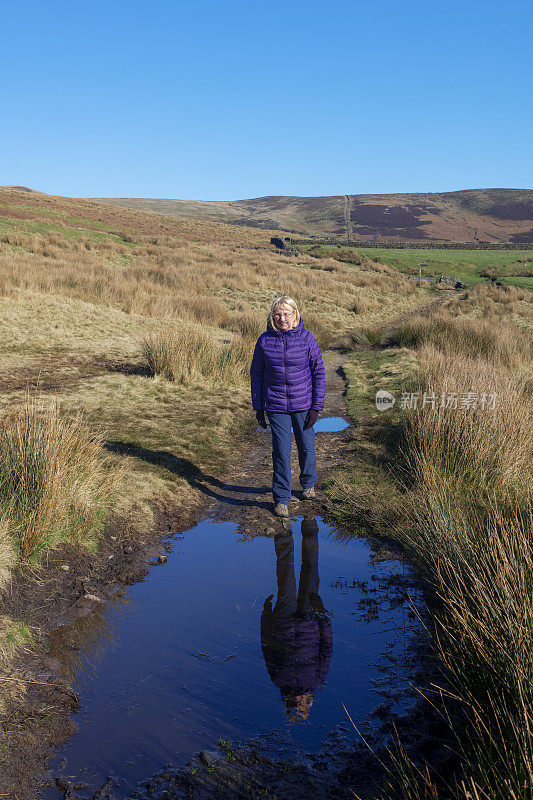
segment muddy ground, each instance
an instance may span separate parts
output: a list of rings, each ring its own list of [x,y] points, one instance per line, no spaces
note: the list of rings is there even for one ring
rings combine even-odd
[[[279,733],[252,739],[242,746],[227,744],[212,751],[202,751],[185,766],[179,769],[169,768],[163,770],[138,786],[128,800],[353,800],[354,796],[365,800],[380,797],[391,761],[387,746],[400,739],[405,752],[418,764],[426,762],[437,765],[444,783],[456,766],[446,725],[439,717],[420,705],[402,718],[384,718],[380,730],[362,739],[355,735],[350,723],[337,725],[329,734],[321,750],[313,754],[289,748]],[[113,800],[112,785],[103,787],[103,793],[96,796]],[[392,797],[402,798],[403,794],[393,780],[391,784]],[[64,796],[76,800],[73,792]]]
[[[250,438],[249,447],[223,482],[191,466],[186,478],[201,491],[201,499],[195,506],[159,511],[156,528],[140,540],[128,535],[128,520],[117,521],[110,537],[103,539],[98,553],[92,554],[65,545],[51,552],[42,568],[20,570],[4,603],[6,614],[28,620],[40,633],[40,642],[21,656],[11,679],[24,689],[4,721],[0,765],[0,797],[12,800],[34,800],[44,784],[46,764],[57,746],[76,731],[71,716],[80,701],[66,679],[65,661],[76,656],[77,643],[62,640],[61,629],[77,618],[86,618],[89,626],[108,601],[124,586],[139,581],[166,552],[162,539],[189,528],[204,517],[236,521],[244,536],[276,535],[283,523],[272,515],[270,433],[258,428]],[[344,730],[333,731],[322,751],[314,756],[299,754],[287,761],[283,754],[283,744],[258,740],[228,753],[204,754],[183,769],[163,772],[149,781],[136,797],[255,798],[353,797],[352,790],[366,791],[383,778],[383,771],[364,743],[354,744],[354,733],[348,723]],[[436,761],[443,761],[444,726],[426,710],[414,712],[407,721],[383,719],[383,730],[375,747],[383,746],[394,721],[418,750],[427,750]],[[348,459],[350,438],[360,435],[356,425],[341,433],[317,435],[318,493],[311,505],[321,516],[327,515],[327,501],[319,486],[332,467]],[[342,354],[329,351],[327,359],[327,397],[323,416],[345,415]],[[431,681],[432,670],[423,644],[415,660],[424,661],[424,683]],[[302,511],[299,487],[295,485],[290,510],[294,515]],[[94,797],[113,798],[110,784],[96,793]],[[74,787],[63,786],[64,798],[76,798]],[[297,474],[296,454],[292,473]]]

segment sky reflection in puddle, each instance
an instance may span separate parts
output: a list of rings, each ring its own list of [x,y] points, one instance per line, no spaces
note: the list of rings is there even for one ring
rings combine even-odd
[[[316,751],[333,725],[346,721],[343,702],[358,726],[381,701],[380,683],[387,697],[400,694],[409,684],[409,671],[403,659],[416,626],[408,599],[417,594],[399,561],[371,562],[372,550],[364,539],[352,539],[345,544],[321,518],[298,518],[289,532],[280,525],[276,537],[239,538],[235,523],[206,521],[172,541],[173,550],[164,566],[153,568],[144,581],[126,588],[111,606],[58,631],[50,640],[50,652],[73,674],[82,705],[74,718],[80,731],[60,749],[51,770],[54,776],[63,757],[68,760],[60,775],[89,785],[87,798],[111,773],[117,782],[113,794],[124,798],[135,784],[168,763],[179,766],[201,749],[214,747],[220,738],[242,740],[277,728],[289,733],[296,745]],[[51,788],[41,797],[55,800],[63,794]]]
[[[339,432],[344,430],[348,427],[350,423],[342,417],[338,416],[326,417],[321,418],[315,423],[314,427],[315,433],[334,432]]]

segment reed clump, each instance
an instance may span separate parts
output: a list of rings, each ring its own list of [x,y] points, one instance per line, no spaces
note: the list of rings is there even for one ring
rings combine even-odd
[[[476,501],[458,503],[432,473],[424,473],[424,491],[411,506],[411,526],[402,528],[401,538],[412,559],[422,567],[438,596],[434,644],[445,670],[447,685],[444,694],[460,701],[464,717],[459,729],[453,728],[457,749],[462,758],[462,765],[448,796],[456,798],[469,797],[462,792],[465,785],[475,787],[479,797],[501,800],[530,797],[533,787],[533,553],[532,544],[533,518],[530,497],[518,504],[513,496],[505,504],[496,499],[482,509]],[[417,782],[403,796],[411,799],[426,796]]]
[[[407,460],[420,479],[431,473],[458,503],[461,497],[473,496],[483,503],[494,493],[503,498],[513,493],[525,497],[531,485],[531,469],[533,462],[533,418],[529,382],[515,371],[481,357],[460,357],[451,349],[441,350],[429,343],[420,349],[420,394],[422,401],[406,421],[408,443]]]
[[[493,363],[498,363],[510,367],[521,367],[530,362],[533,355],[533,342],[529,331],[521,329],[509,322],[504,322],[496,316],[489,318],[455,317],[445,308],[441,313],[427,317],[415,316],[400,327],[393,337],[394,342],[400,346],[415,347],[425,344],[432,344],[437,348],[459,356],[480,356]]]
[[[200,330],[186,327],[178,329],[171,327],[164,327],[147,336],[142,343],[143,356],[152,375],[158,375],[170,381],[186,385],[198,382],[205,382],[229,384],[242,382],[248,373],[251,356],[249,343],[241,336],[228,343],[217,342],[212,336]]]
[[[118,476],[117,470],[109,471],[102,456],[103,438],[89,428],[82,416],[68,418],[62,415],[57,401],[50,402],[43,408],[36,399],[28,394],[23,406],[4,417],[0,429],[0,529],[10,541],[10,548],[18,560],[35,561],[43,551],[65,540],[92,544],[104,524],[113,500],[113,488]]]
[[[222,322],[221,327],[228,330],[238,333],[243,337],[249,339],[252,344],[266,328],[267,322],[267,315],[264,313],[244,310],[240,310],[232,316],[228,315],[226,320]]]
[[[530,383],[523,376],[531,370],[531,342],[527,331],[515,329],[516,347],[509,326],[490,326],[478,319],[457,320],[443,314],[416,321],[410,329],[420,347],[419,390],[433,401],[405,416],[406,441],[404,456],[413,483],[404,500],[411,525],[401,525],[396,534],[434,588],[438,597],[434,642],[445,669],[446,679],[455,699],[460,699],[466,720],[455,734],[462,767],[448,788],[448,796],[456,798],[477,797],[498,800],[530,797],[533,792],[533,521],[532,497],[533,437]],[[391,795],[397,797],[400,784],[405,798],[438,797],[438,781],[414,770],[406,757],[394,761]],[[455,392],[459,403],[440,402]],[[461,397],[469,397],[469,402],[461,405]]]
[[[9,583],[11,575],[11,571],[15,561],[15,557],[13,543],[10,537],[8,528],[6,524],[0,525],[0,595],[5,588]]]

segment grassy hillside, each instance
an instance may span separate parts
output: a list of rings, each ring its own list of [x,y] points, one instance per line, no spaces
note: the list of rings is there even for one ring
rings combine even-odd
[[[101,198],[99,202],[182,217],[227,222],[235,225],[285,230],[300,234],[348,240],[366,240],[462,242],[513,242],[520,243],[533,241],[533,191],[525,189],[473,189],[455,192],[355,195],[312,197],[276,196],[234,201],[207,202],[166,199],[120,198]]]
[[[59,399],[61,420],[80,420],[88,450],[99,440],[102,477],[113,475],[93,524],[81,538],[93,547],[107,525],[119,523],[131,533],[151,525],[156,508],[178,502],[185,510],[201,497],[191,477],[200,469],[207,474],[222,474],[254,419],[249,406],[248,367],[255,340],[263,328],[272,298],[286,292],[300,303],[303,319],[324,347],[348,329],[368,327],[426,303],[427,290],[420,291],[396,270],[364,259],[358,266],[326,258],[319,262],[310,256],[282,257],[269,244],[270,232],[119,209],[91,202],[5,189],[0,191],[0,332],[2,338],[0,402],[8,428],[27,431],[0,460],[34,456],[20,453],[41,425],[57,427],[55,397]],[[16,537],[9,534],[15,524],[14,510],[0,504],[0,521],[6,546],[12,538],[6,564],[16,564],[19,558],[38,559],[45,549],[74,536],[67,507],[61,525],[49,527],[39,542],[37,514],[30,547],[18,522]],[[34,503],[44,503],[40,488],[35,489]],[[24,495],[26,514],[32,499]]]

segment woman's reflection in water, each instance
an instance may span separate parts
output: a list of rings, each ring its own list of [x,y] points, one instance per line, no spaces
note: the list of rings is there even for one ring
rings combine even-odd
[[[306,720],[313,702],[313,692],[325,682],[329,668],[333,646],[331,621],[318,593],[319,584],[318,561],[318,524],[313,516],[302,520],[302,561],[298,591],[296,587],[294,560],[294,539],[290,530],[275,537],[274,541],[277,560],[277,572],[278,594],[274,609],[272,605],[273,594],[269,596],[265,602],[261,618],[261,646],[267,669],[272,681],[280,690],[286,713],[291,721]]]

